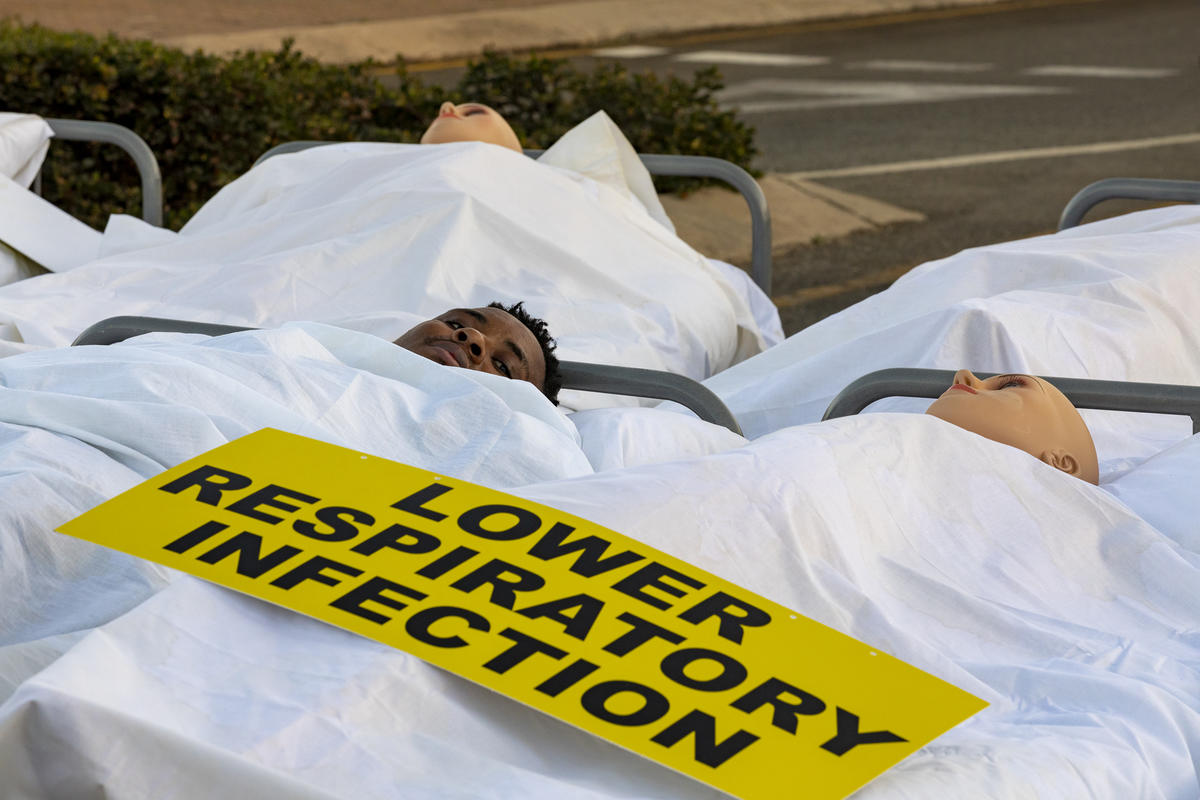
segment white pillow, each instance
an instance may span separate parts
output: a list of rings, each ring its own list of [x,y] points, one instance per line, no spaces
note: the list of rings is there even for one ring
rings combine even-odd
[[[636,200],[652,218],[674,233],[675,228],[658,198],[650,174],[625,136],[607,114],[601,110],[577,125],[565,134],[539,157],[538,162],[573,171],[612,188],[622,195]]]

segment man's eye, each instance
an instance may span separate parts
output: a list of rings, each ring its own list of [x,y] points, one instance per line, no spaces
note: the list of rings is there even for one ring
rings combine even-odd
[[[1024,381],[1015,378],[1006,380],[999,388],[1004,389],[1012,387],[1019,387],[1024,385]]]
[[[487,112],[482,109],[469,109],[464,112],[464,116],[468,116],[480,114],[484,114]]]
[[[511,371],[505,362],[498,359],[494,359],[494,365],[498,372],[505,377],[511,378]]]
[[[462,323],[452,320],[447,320],[445,324],[451,328],[451,329],[456,330],[463,327]]]

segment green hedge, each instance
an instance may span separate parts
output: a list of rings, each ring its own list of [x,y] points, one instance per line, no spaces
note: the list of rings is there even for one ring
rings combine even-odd
[[[375,77],[380,65],[369,61],[344,67],[326,66],[294,50],[289,41],[273,53],[247,52],[228,58],[179,51],[146,41],[68,33],[6,20],[0,22],[0,109],[57,117],[108,121],[127,126],[146,139],[159,160],[163,175],[166,225],[177,229],[218,189],[248,169],[262,152],[283,141],[306,139],[414,142],[444,100],[482,100],[503,112],[528,147],[544,147],[597,109],[606,109],[640,152],[713,155],[747,167],[755,154],[753,129],[718,108],[713,95],[722,84],[716,69],[698,71],[690,80],[633,74],[614,64],[584,74],[562,59],[519,58],[489,53],[470,63],[454,89],[424,84],[400,65],[388,86]],[[110,212],[140,213],[140,186],[132,162],[117,148],[62,142],[53,144],[42,178],[45,197],[81,219],[101,228]]]

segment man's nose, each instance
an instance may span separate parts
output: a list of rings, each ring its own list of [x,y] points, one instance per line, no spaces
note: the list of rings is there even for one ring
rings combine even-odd
[[[962,369],[955,372],[953,383],[960,384],[973,388],[978,388],[981,384],[981,382],[970,370]]]
[[[452,115],[456,115],[456,107],[452,102],[446,101],[440,107],[439,112],[439,116]]]
[[[456,340],[463,344],[471,362],[478,363],[482,361],[486,354],[486,338],[476,329],[469,327],[458,328],[455,334]]]

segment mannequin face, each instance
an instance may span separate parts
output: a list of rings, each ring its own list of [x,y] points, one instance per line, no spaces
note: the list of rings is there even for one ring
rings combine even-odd
[[[545,362],[538,339],[523,323],[502,309],[485,307],[470,309],[453,309],[414,327],[393,342],[410,351],[442,364],[491,373],[514,379],[525,380],[542,389],[545,382]]]
[[[999,375],[982,381],[966,369],[955,373],[954,384],[927,409],[927,413],[992,440],[1016,447],[1053,466],[1094,484],[1098,482],[1098,467],[1094,444],[1083,420],[1067,398],[1053,385],[1037,377],[1017,374]]]
[[[486,105],[475,103],[454,104],[447,101],[441,106],[438,117],[430,124],[420,139],[420,144],[437,144],[454,142],[477,141],[498,145],[522,153],[521,144],[512,129],[500,114]]]

